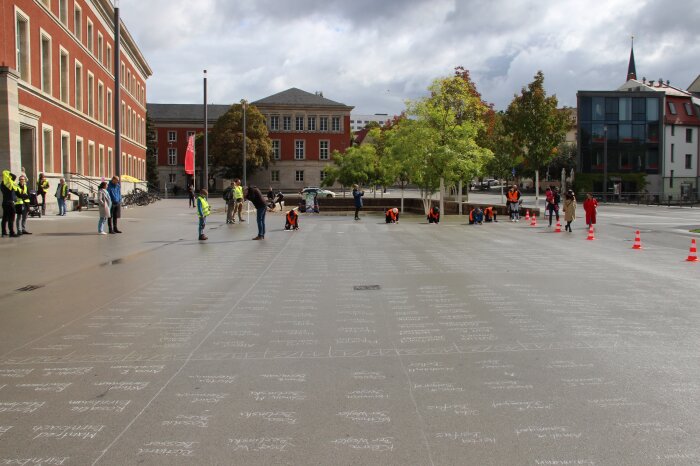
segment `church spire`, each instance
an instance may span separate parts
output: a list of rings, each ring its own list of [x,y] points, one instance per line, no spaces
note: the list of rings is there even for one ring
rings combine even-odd
[[[631,80],[632,79],[636,79],[636,70],[633,47],[634,37],[633,35],[631,38],[632,42],[629,61],[627,75],[627,81]]]

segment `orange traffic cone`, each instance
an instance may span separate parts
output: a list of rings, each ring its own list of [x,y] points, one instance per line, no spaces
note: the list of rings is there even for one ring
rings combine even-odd
[[[694,238],[691,240],[691,244],[688,257],[687,257],[686,261],[693,262],[698,262],[697,250],[696,245],[696,241]]]
[[[561,225],[559,219],[556,224],[555,233],[561,233]]]
[[[588,236],[586,239],[590,241],[591,240],[595,240],[594,231],[594,229],[592,225],[589,227],[589,231]]]
[[[533,212],[533,215],[531,217],[531,221],[530,226],[532,227],[536,227],[537,225],[536,215]]]
[[[634,249],[642,249],[640,234],[639,230],[637,230],[633,246],[631,247]]]
[[[530,211],[528,210],[527,209],[525,219],[526,221],[530,221]]]

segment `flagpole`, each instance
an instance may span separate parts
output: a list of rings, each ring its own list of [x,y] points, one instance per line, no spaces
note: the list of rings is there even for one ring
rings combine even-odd
[[[193,168],[192,166],[193,174],[192,172],[193,180],[193,193],[196,189],[196,162],[195,164],[196,158],[196,149],[193,141],[192,147],[193,149]],[[189,139],[188,141],[188,146],[189,144]],[[191,137],[194,138],[194,136]]]

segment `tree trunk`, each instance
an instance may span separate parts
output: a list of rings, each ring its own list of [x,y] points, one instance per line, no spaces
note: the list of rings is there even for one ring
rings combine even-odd
[[[539,209],[539,168],[537,168],[535,174],[535,207]]]
[[[439,205],[440,213],[444,213],[444,204],[445,190],[444,179],[442,176],[440,179],[440,196]]]
[[[404,187],[402,183],[401,190],[401,212],[403,215],[404,209]]]
[[[462,195],[463,183],[461,179],[458,184],[458,198],[457,196],[458,204],[458,213],[460,217],[463,213],[462,199]]]

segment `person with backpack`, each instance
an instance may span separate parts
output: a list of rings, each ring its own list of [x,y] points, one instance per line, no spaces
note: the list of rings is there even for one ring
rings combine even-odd
[[[234,197],[235,182],[233,180],[230,184],[230,186],[225,189],[222,197],[226,204],[226,223],[231,224],[235,223],[234,218],[234,212],[236,204]]]

